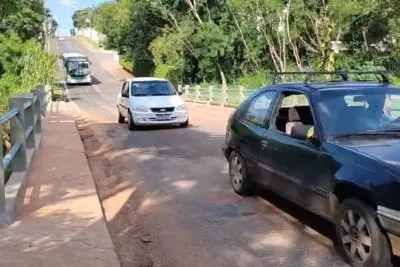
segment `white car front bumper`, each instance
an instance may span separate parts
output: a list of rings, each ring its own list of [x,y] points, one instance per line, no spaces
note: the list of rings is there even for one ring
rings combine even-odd
[[[150,112],[143,112],[131,111],[132,117],[133,120],[136,125],[169,125],[185,123],[188,119],[188,111],[186,110],[181,111],[165,112],[161,113],[155,112],[148,111]]]

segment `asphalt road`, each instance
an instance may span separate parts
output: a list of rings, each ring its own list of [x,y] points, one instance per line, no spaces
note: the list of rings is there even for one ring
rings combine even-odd
[[[148,129],[129,132],[126,125],[117,124],[116,97],[122,83],[105,70],[105,62],[111,60],[112,55],[85,51],[73,39],[68,38],[63,42],[58,42],[58,52],[82,52],[90,55],[95,84],[91,86],[81,86],[69,87],[70,98],[80,111],[77,121],[108,224],[109,229],[122,266],[169,266],[173,267],[188,266],[243,266],[346,266],[333,248],[333,226],[323,219],[306,211],[266,190],[260,193],[260,197],[244,198],[234,194],[228,180],[227,163],[222,154],[221,147],[224,139],[226,122],[231,110],[222,108],[189,104],[190,127],[186,129]]]

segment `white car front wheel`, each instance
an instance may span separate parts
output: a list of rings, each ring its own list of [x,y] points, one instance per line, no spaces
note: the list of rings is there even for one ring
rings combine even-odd
[[[187,128],[189,125],[189,119],[185,122],[180,124],[180,127],[185,128]]]
[[[128,128],[130,131],[134,131],[135,129],[135,124],[133,120],[131,112],[129,110],[128,115]]]

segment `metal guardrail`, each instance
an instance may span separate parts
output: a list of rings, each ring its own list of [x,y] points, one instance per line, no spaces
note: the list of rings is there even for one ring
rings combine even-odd
[[[219,105],[229,107],[237,107],[247,98],[254,93],[258,91],[258,89],[246,89],[241,86],[237,88],[227,88],[225,89],[211,86],[207,88],[203,88],[200,86],[191,86],[187,85],[183,86],[179,85],[179,90],[184,92],[182,96],[185,100],[190,102],[208,104]]]
[[[8,224],[12,218],[9,217],[14,211],[16,203],[11,203],[11,205],[7,202],[5,178],[5,171],[8,170],[12,172],[6,185],[12,184],[16,187],[12,191],[17,195],[25,182],[27,173],[29,168],[34,151],[39,147],[42,135],[42,119],[46,114],[49,106],[52,100],[52,95],[50,86],[38,86],[29,93],[15,95],[9,99],[9,111],[5,114],[0,116],[0,133],[5,125],[9,121],[10,125],[11,148],[7,151],[3,151],[3,138],[0,147],[0,225]]]

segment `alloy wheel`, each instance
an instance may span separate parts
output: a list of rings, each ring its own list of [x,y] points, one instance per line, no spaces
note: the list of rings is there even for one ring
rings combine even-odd
[[[237,156],[234,156],[231,163],[231,176],[232,184],[236,187],[240,187],[243,182],[243,167],[241,162]]]
[[[365,263],[369,258],[372,251],[372,241],[371,232],[364,218],[360,214],[353,210],[350,209],[345,211],[341,219],[340,224],[340,240],[345,251],[348,255],[350,257],[357,262],[361,263]]]

